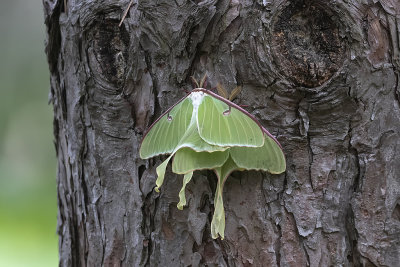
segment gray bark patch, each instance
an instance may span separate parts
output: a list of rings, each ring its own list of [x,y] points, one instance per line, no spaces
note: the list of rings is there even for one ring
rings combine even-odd
[[[318,2],[295,1],[283,8],[276,18],[273,28],[273,44],[272,48],[276,61],[281,72],[297,85],[311,88],[319,86],[323,84],[333,76],[343,64],[346,52],[346,46],[345,41],[339,34],[339,27],[337,20],[328,7]]]
[[[124,26],[118,27],[119,22],[116,20],[108,19],[106,20],[100,20],[96,23],[94,23],[89,39],[88,55],[90,68],[97,79],[103,79],[108,82],[119,87],[125,80],[128,55],[129,39],[129,35]]]

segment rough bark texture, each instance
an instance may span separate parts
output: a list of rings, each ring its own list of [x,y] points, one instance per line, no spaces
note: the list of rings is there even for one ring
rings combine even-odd
[[[202,1],[166,0],[135,0],[121,27],[117,26],[130,0],[113,1],[109,0],[44,0],[45,20],[47,27],[46,51],[51,72],[51,101],[54,106],[54,130],[58,161],[58,224],[60,266],[365,266],[398,266],[400,261],[400,139],[399,55],[400,3],[396,0],[272,1],[206,0]],[[212,172],[197,172],[187,188],[188,207],[181,211],[176,208],[182,177],[168,172],[161,194],[153,191],[156,167],[162,159],[142,160],[138,157],[138,147],[145,129],[166,109],[185,94],[190,75],[200,76],[207,72],[213,85],[220,81],[227,89],[243,84],[243,90],[237,102],[246,106],[281,143],[287,157],[287,172],[281,175],[271,175],[259,172],[235,172],[225,184],[226,240],[211,240],[210,227],[216,178]]]

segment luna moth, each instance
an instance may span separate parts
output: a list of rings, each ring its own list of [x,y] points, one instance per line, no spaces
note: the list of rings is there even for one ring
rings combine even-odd
[[[259,170],[277,174],[284,172],[286,168],[286,161],[280,145],[276,139],[249,113],[239,106],[229,100],[226,91],[218,84],[217,89],[225,98],[201,87],[206,82],[204,77],[199,85],[195,80],[197,87],[171,107],[152,124],[144,135],[139,152],[141,158],[145,159],[164,154],[171,154],[156,169],[157,177],[155,190],[158,192],[164,180],[166,168],[169,162],[173,157],[172,170],[175,174],[184,174],[183,185],[179,193],[178,209],[182,209],[186,205],[185,188],[196,170],[211,169],[216,173],[218,180],[214,201],[215,210],[211,224],[211,233],[213,238],[224,238],[225,218],[222,195],[224,184],[230,174],[236,170]],[[230,99],[240,91],[237,87],[232,93]]]

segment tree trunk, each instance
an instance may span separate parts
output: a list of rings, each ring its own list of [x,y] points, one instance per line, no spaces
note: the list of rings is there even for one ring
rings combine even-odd
[[[358,1],[336,0],[250,1],[206,0],[202,1],[166,0],[134,1],[122,25],[118,25],[130,0],[112,1],[43,0],[47,30],[46,50],[51,73],[51,101],[54,107],[54,131],[58,162],[58,223],[60,266],[398,266],[400,258],[400,138],[399,46],[400,6],[397,0]],[[163,157],[146,160],[139,159],[138,149],[145,130],[161,113],[186,94],[191,74],[198,77],[208,73],[212,87],[219,82],[229,89],[242,84],[243,90],[236,102],[246,107],[281,143],[287,158],[287,170],[282,176],[250,171],[233,173],[227,181],[224,190],[226,228],[224,240],[212,240],[210,232],[216,177],[211,171],[197,171],[186,190],[188,205],[182,212],[176,208],[182,177],[168,171],[161,193],[154,192],[156,169]]]

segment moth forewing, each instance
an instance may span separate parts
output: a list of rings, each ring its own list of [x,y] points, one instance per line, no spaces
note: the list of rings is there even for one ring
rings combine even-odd
[[[259,147],[263,145],[264,141],[262,129],[255,121],[252,117],[245,113],[241,110],[237,109],[236,105],[229,101],[222,101],[210,94],[206,94],[199,106],[197,116],[197,122],[200,135],[207,143],[220,146],[236,146]]]
[[[144,135],[139,151],[139,154],[142,159],[150,158],[162,154],[167,154],[172,153],[187,130],[192,117],[193,107],[192,102],[189,98],[185,97],[165,112],[152,124]]]

